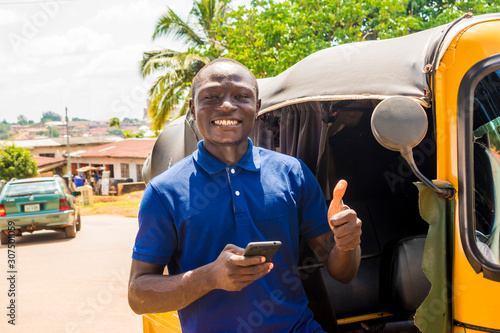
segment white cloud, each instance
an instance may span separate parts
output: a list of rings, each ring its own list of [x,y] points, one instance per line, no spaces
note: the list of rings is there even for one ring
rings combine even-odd
[[[141,116],[146,103],[151,78],[144,80],[140,77],[138,68],[144,51],[160,48],[151,39],[156,22],[169,6],[183,18],[192,7],[192,0],[83,0],[79,1],[60,1],[21,5],[0,6],[0,84],[3,90],[0,112],[9,122],[16,121],[18,114],[24,114],[30,119],[40,119],[42,111],[51,110],[61,112],[66,105],[73,116],[92,119],[115,116]],[[156,42],[166,44],[166,40],[162,38]],[[11,109],[15,112],[4,112]]]
[[[103,50],[113,44],[113,37],[109,34],[106,33],[102,34],[97,33],[86,27],[81,27],[77,28],[73,28],[63,35],[55,35],[36,38],[26,44],[23,50],[23,55],[38,56],[48,56],[74,54],[85,54]]]
[[[27,91],[32,95],[52,93],[57,93],[63,88],[67,85],[67,81],[61,78],[57,78],[49,81],[32,85],[29,87],[27,87]]]
[[[20,76],[24,75],[24,76],[28,75],[32,75],[36,73],[36,68],[35,64],[31,63],[32,64],[27,64],[13,63],[12,65],[8,66],[5,70],[7,75],[13,75],[17,76],[20,75]]]
[[[84,67],[77,71],[77,77],[98,76],[116,75],[118,76],[126,74],[133,74],[139,72],[139,63],[142,58],[142,55],[146,47],[141,44],[137,44],[133,45],[128,45],[118,49],[107,50],[104,52],[100,53],[94,58]]]
[[[20,22],[22,18],[19,14],[13,10],[6,9],[4,8],[0,8],[0,27],[9,25]]]
[[[149,1],[144,0],[138,1],[126,3],[122,3],[114,6],[105,8],[98,11],[97,15],[91,19],[90,23],[105,23],[116,20],[121,20],[125,21],[132,22],[143,19],[149,19],[152,17],[158,16],[162,11],[166,9],[166,6],[153,6]]]

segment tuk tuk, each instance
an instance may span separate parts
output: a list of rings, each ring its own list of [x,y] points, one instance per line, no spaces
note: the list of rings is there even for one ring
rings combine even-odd
[[[394,39],[359,42],[337,46],[314,53],[275,77],[258,80],[262,103],[251,138],[256,145],[300,158],[315,174],[323,190],[327,205],[332,198],[332,189],[339,179],[346,179],[349,185],[343,201],[357,212],[363,223],[361,264],[357,276],[347,285],[333,280],[304,243],[299,264],[303,284],[316,319],[327,332],[413,332],[436,333],[461,332],[500,332],[500,214],[500,151],[500,13],[476,16],[467,15],[446,25]],[[159,137],[143,169],[146,182],[192,152],[201,138],[192,119],[187,115],[168,125]],[[176,312],[143,315],[144,332],[181,332]]]

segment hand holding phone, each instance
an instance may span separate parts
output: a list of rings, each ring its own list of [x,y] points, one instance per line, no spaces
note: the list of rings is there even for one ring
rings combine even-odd
[[[262,242],[249,242],[245,250],[244,256],[263,256],[266,258],[266,262],[271,262],[274,256],[282,245],[281,241],[264,241]]]

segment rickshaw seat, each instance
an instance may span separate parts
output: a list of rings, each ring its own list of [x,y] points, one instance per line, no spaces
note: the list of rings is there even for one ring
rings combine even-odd
[[[381,259],[380,280],[380,297],[381,303],[385,310],[397,315],[404,317],[408,317],[412,315],[428,294],[430,290],[430,284],[422,269],[422,261],[426,238],[425,235],[418,235],[404,238],[388,243],[384,248]]]

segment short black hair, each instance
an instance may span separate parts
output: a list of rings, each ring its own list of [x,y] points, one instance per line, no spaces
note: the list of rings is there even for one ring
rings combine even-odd
[[[200,78],[202,73],[208,68],[215,64],[220,63],[231,63],[239,66],[245,69],[250,75],[253,81],[254,86],[256,91],[256,98],[258,101],[259,91],[257,80],[253,73],[244,65],[237,61],[233,59],[229,58],[219,58],[210,62],[200,69],[199,71],[194,78],[191,85],[191,98],[195,98],[195,93],[200,83]]]

